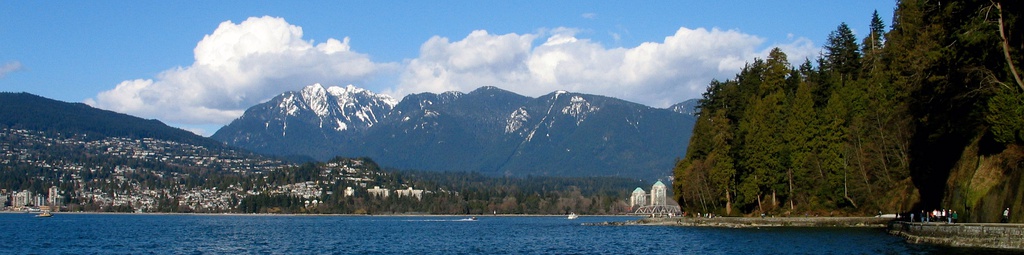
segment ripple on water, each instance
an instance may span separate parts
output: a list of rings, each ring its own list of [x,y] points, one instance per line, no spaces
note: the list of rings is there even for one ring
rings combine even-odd
[[[623,221],[631,218],[615,217],[585,217],[572,221],[559,217],[481,217],[476,221],[460,221],[466,217],[299,216],[83,214],[58,214],[52,218],[41,220],[26,214],[0,214],[0,240],[0,249],[11,254],[577,254],[862,254],[972,254],[980,251],[968,249],[949,249],[909,244],[878,229],[802,228],[747,229],[689,228],[661,226],[580,226],[584,222]]]

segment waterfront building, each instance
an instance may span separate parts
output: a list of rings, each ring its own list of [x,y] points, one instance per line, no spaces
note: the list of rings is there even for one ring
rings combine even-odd
[[[59,189],[55,186],[51,186],[48,191],[47,203],[46,204],[54,207],[58,207],[62,206],[60,204],[63,199],[63,198],[59,193]]]
[[[32,197],[32,192],[27,190],[23,190],[25,191],[15,192],[12,198],[12,207],[17,208],[21,208],[31,204],[33,196]]]
[[[632,192],[632,194],[630,198],[630,204],[631,208],[637,208],[637,207],[646,205],[647,201],[646,200],[647,194],[642,188],[638,187]]]
[[[659,180],[652,186],[651,197],[651,205],[667,205],[667,190],[666,186]]]
[[[44,205],[46,205],[46,197],[41,194],[36,194],[34,198],[33,197],[33,201],[32,205],[36,206],[36,207]]]
[[[378,186],[374,186],[374,188],[370,189],[367,190],[367,193],[372,196],[380,197],[385,198],[389,197],[389,194],[390,190],[385,188],[386,189],[383,189]]]
[[[395,192],[398,197],[409,196],[416,197],[419,201],[420,199],[421,201],[422,197],[423,190],[416,190],[411,187],[407,188],[409,189],[403,190],[396,190]]]
[[[631,205],[636,208],[633,214],[654,217],[666,217],[681,216],[681,209],[674,201],[670,204],[667,198],[667,188],[665,184],[658,180],[652,187],[651,193],[647,196],[641,188],[637,188],[633,193],[631,197]],[[642,202],[646,198],[650,198],[649,202]]]

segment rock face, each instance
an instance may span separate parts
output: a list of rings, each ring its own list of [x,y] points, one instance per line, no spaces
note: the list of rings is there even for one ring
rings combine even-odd
[[[311,156],[321,160],[336,156],[369,156],[382,165],[396,168],[444,171],[474,171],[497,175],[618,176],[641,178],[658,178],[669,175],[675,159],[683,156],[694,124],[694,117],[667,109],[659,109],[608,97],[559,91],[536,98],[527,97],[493,87],[483,87],[469,93],[453,92],[412,94],[396,104],[388,97],[351,87],[344,89],[334,87],[325,89],[316,84],[297,92],[287,92],[266,103],[252,107],[241,117],[216,133],[212,138],[255,151],[284,155],[297,154]]]

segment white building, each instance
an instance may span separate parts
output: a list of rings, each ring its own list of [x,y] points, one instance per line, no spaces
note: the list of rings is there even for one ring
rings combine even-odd
[[[649,196],[645,194],[641,188],[637,188],[633,193],[631,197],[631,203],[636,207],[640,207],[631,214],[642,215],[653,217],[671,217],[681,215],[681,211],[678,205],[673,202],[670,206],[667,197],[667,189],[665,184],[658,180],[653,186]],[[642,200],[649,197],[649,203],[644,203]]]
[[[638,187],[632,192],[632,194],[630,198],[630,206],[633,208],[646,205],[647,201],[646,200],[647,194],[642,188]]]
[[[42,194],[38,194],[34,197],[33,201],[35,201],[31,204],[37,207],[41,206],[46,205],[46,197]]]
[[[53,206],[57,207],[61,206],[60,204],[63,199],[63,197],[59,194],[59,190],[56,186],[52,186],[48,191],[47,204]]]
[[[390,197],[389,196],[390,189],[382,189],[378,186],[374,186],[374,188],[370,189],[367,190],[367,193],[372,196],[376,196],[384,198]]]
[[[423,199],[422,198],[423,190],[416,190],[411,187],[407,188],[409,189],[403,190],[396,190],[395,192],[398,197],[408,196],[412,196],[417,198],[419,200]]]
[[[12,201],[11,205],[15,208],[19,208],[23,207],[32,203],[33,196],[31,191],[25,190],[24,191],[16,192],[12,195]]]
[[[346,197],[350,197],[355,196],[355,190],[351,187],[346,187],[346,189],[344,191],[344,196]]]
[[[651,205],[667,205],[667,190],[665,185],[661,181],[657,181],[652,187],[651,198]]]

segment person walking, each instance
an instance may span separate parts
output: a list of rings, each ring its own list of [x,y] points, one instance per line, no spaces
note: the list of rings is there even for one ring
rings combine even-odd
[[[1008,223],[1009,221],[1009,208],[1007,207],[1003,212],[1002,223]]]

